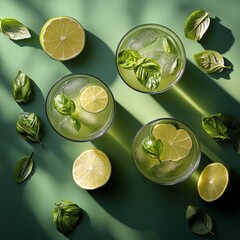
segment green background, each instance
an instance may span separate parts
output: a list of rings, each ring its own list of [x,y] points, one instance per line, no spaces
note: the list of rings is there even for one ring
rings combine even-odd
[[[120,0],[44,0],[40,1],[30,0],[1,0],[0,17],[13,17],[25,24],[31,31],[32,39],[17,41],[11,41],[1,33],[0,38],[0,135],[1,139],[0,150],[0,213],[0,239],[23,239],[60,240],[64,239],[145,240],[202,239],[204,238],[190,232],[185,217],[185,212],[188,205],[200,206],[213,217],[215,236],[207,235],[204,239],[230,239],[239,239],[240,211],[240,186],[238,178],[240,171],[240,159],[230,143],[218,143],[208,137],[201,127],[201,119],[203,115],[221,112],[227,112],[240,119],[239,96],[240,57],[239,0],[220,1],[216,0]],[[179,83],[167,92],[153,96],[136,92],[123,83],[117,72],[115,64],[115,50],[120,39],[131,28],[143,23],[157,23],[167,26],[178,34],[186,48],[187,64],[185,72]],[[115,97],[117,104],[115,121],[107,133],[95,141],[83,143],[72,142],[62,138],[55,133],[48,122],[45,114],[44,103],[48,90],[57,79],[69,73],[84,73],[93,75],[103,80],[111,89]],[[192,128],[201,142],[202,156],[199,168],[188,180],[175,186],[159,186],[146,180],[137,172],[131,157],[131,143],[138,129],[147,122],[160,117],[174,117],[184,122]],[[67,62],[54,61],[42,51],[38,40],[40,29],[49,18],[64,15],[74,17],[81,23],[86,31],[86,47],[79,57]],[[108,154],[112,164],[112,175],[108,184],[98,190],[88,191],[79,188],[72,179],[72,165],[75,158],[83,151],[95,146]],[[215,203],[207,203],[200,199],[196,187],[198,176],[204,166],[212,162],[222,162],[231,168],[231,184],[225,197]],[[65,236],[56,231],[52,221],[52,211],[55,203],[63,199],[77,203],[84,211],[82,222],[71,235]],[[36,112],[43,121],[43,141],[45,149],[37,144],[29,144],[17,135],[15,125],[19,115],[23,111]],[[209,30],[200,43],[184,38],[183,27],[186,18],[193,10],[204,9],[210,13],[211,23]],[[206,49],[216,50],[224,56],[227,64],[233,66],[233,70],[218,74],[206,75],[196,65],[193,59],[193,54]],[[11,84],[20,69],[33,80],[35,93],[33,101],[28,105],[17,104],[13,99],[11,93]],[[18,159],[34,151],[35,169],[29,180],[19,185],[14,182],[13,169]]]

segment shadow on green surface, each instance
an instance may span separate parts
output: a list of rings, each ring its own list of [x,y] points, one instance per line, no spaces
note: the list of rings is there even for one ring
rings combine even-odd
[[[82,53],[74,59],[62,63],[73,73],[81,73],[93,75],[98,78],[104,81],[106,84],[111,85],[115,79],[117,74],[115,63],[114,53],[112,51],[102,40],[92,33],[86,30],[85,29],[86,37],[86,41],[85,46]]]

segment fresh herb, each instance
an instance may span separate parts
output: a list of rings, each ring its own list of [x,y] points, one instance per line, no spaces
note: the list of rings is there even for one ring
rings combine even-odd
[[[228,128],[222,121],[218,114],[213,114],[215,115],[206,116],[202,117],[202,125],[203,129],[207,132],[208,135],[217,141],[223,140],[230,139],[229,131]]]
[[[53,211],[53,220],[57,230],[65,235],[71,233],[79,223],[80,222],[80,218],[82,214],[82,209],[76,204],[69,201],[65,201],[63,200],[59,203],[55,203],[55,207]]]
[[[198,41],[202,38],[204,34],[207,30],[210,24],[210,22],[209,13],[204,10],[197,10],[193,12],[187,17],[187,18],[184,25],[184,31],[186,38],[193,40]]]
[[[17,75],[12,84],[12,95],[16,102],[21,103],[25,103],[29,102],[32,98],[33,94],[33,92],[30,79],[29,78],[26,74],[20,71],[19,71]]]
[[[208,73],[212,73],[217,72],[217,73],[221,72],[225,69],[231,69],[231,67],[229,66],[225,66],[224,63],[224,59],[221,54],[220,55],[217,51],[211,50],[205,50],[194,55],[194,58],[197,64],[204,72]]]
[[[32,171],[34,163],[33,159],[32,158],[33,153],[32,152],[29,156],[25,156],[20,159],[15,166],[14,171],[14,175],[16,183],[18,183],[18,184],[24,181],[29,176]]]
[[[163,145],[160,139],[155,140],[157,139],[154,138],[149,136],[145,138],[142,143],[142,147],[146,154],[150,156],[151,157],[155,158],[160,159],[160,155],[162,151],[163,147]]]
[[[141,60],[141,55],[135,50],[122,50],[118,55],[118,64],[123,68],[131,70],[135,68],[139,63],[140,58]]]
[[[189,205],[187,208],[186,213],[186,218],[188,222],[189,227],[193,233],[195,233],[201,235],[205,235],[209,233],[213,235],[216,235],[212,232],[213,224],[212,219],[209,214],[202,210],[201,208]]]
[[[75,109],[76,109],[75,104],[69,97],[61,93],[54,98],[54,106],[55,108],[60,114],[69,116],[69,119],[71,123],[78,132],[81,127],[81,124],[79,116],[76,114]]]
[[[13,18],[3,18],[1,19],[0,20],[0,32],[1,32],[7,36],[9,38],[13,40],[19,40],[29,38],[31,37],[31,35],[27,27],[23,24],[17,20]]]
[[[37,142],[41,144],[42,146],[41,137],[41,121],[39,117],[34,113],[24,112],[25,113],[21,113],[18,120],[16,125],[16,129],[19,135],[25,140],[29,142]]]
[[[75,109],[75,105],[73,101],[70,98],[63,94],[58,94],[54,99],[54,106],[57,111],[61,114],[64,115],[72,115],[70,114],[74,113]]]
[[[154,60],[150,58],[144,58],[143,60],[134,70],[136,77],[140,83],[148,89],[151,90],[155,90],[159,85],[161,78],[161,76],[162,74],[160,65]]]

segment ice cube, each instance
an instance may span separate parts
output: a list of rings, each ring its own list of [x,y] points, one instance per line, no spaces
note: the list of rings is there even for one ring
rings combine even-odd
[[[139,51],[144,48],[150,45],[157,40],[160,35],[158,31],[154,29],[148,28],[136,33],[132,39],[128,42],[127,47],[129,49],[134,49]]]
[[[73,122],[70,116],[66,116],[62,118],[59,123],[59,128],[63,130],[66,134],[76,135],[78,132],[78,131],[74,124],[73,123]]]
[[[169,177],[183,164],[182,161],[173,161],[169,160],[167,161],[163,161],[160,163],[151,167],[150,170],[150,172],[158,178],[165,178]]]
[[[63,93],[68,95],[73,96],[76,94],[79,94],[81,90],[82,89],[89,84],[89,81],[85,78],[77,78],[75,79],[71,79],[65,82],[62,87],[62,91]]]

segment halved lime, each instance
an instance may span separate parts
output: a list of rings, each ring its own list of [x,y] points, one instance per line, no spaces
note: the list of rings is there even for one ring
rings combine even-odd
[[[100,150],[96,149],[91,149],[85,151],[79,155],[76,159],[73,164],[72,172],[75,183],[79,186],[84,189],[91,190],[96,189],[106,184],[108,181],[110,177],[111,173],[111,164],[106,154]]]
[[[207,202],[211,202],[216,200],[222,196],[226,189],[228,185],[229,180],[229,176],[227,168],[222,164],[220,163],[211,163],[204,168],[199,177],[197,187],[199,195],[203,200]]]
[[[43,26],[40,33],[40,43],[44,51],[51,57],[56,60],[63,61],[71,59],[75,57],[80,54],[84,47],[85,43],[85,32],[83,28],[78,21],[73,18],[65,16],[66,17],[55,17],[48,20]]]

